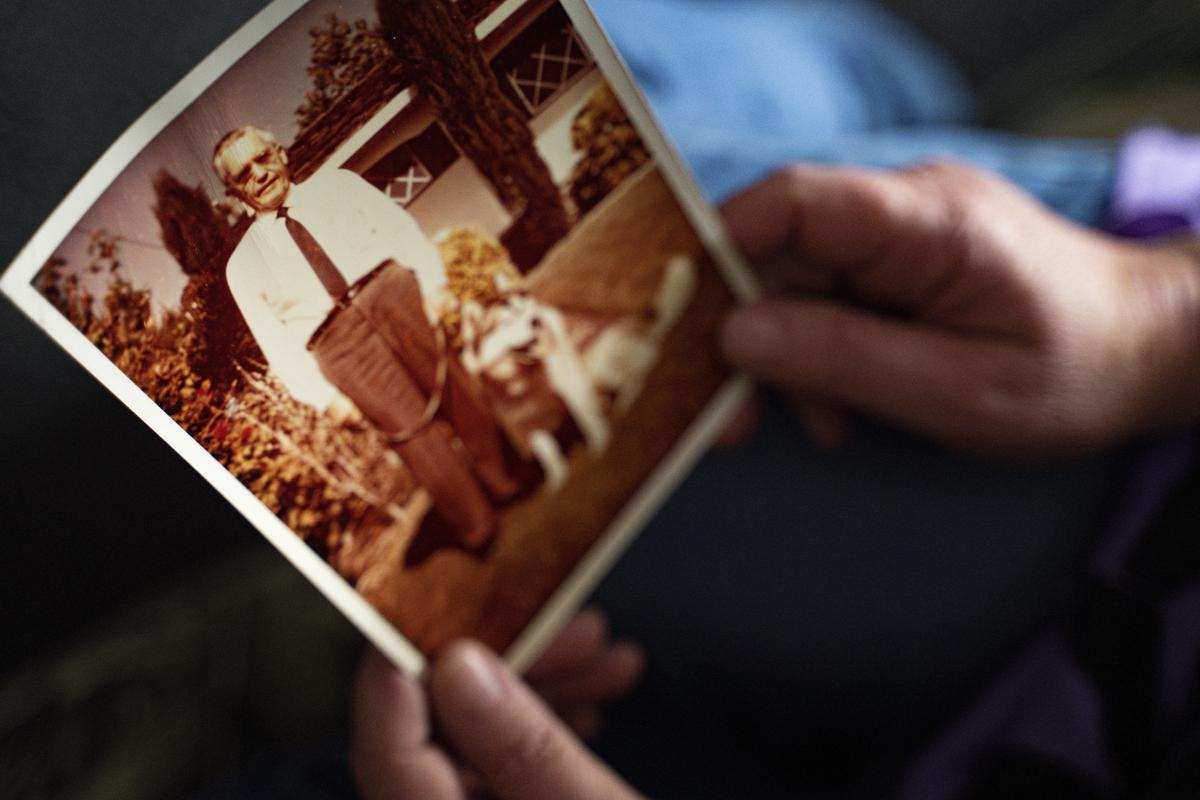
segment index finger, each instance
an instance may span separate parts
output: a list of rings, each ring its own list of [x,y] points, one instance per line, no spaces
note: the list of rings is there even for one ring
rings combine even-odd
[[[852,168],[832,168],[800,165],[786,168],[729,200],[721,209],[730,232],[747,257],[762,270],[764,283],[774,285],[778,290],[825,293],[839,286],[850,290],[858,299],[893,310],[918,306],[931,290],[941,286],[959,254],[954,245],[960,219],[954,195],[946,190],[953,170],[924,167],[898,173]]]
[[[735,241],[752,262],[761,264],[777,255],[803,255],[826,263],[852,263],[877,254],[897,218],[911,215],[910,201],[895,175],[856,168],[834,168],[811,165],[791,165],[774,173],[763,181],[739,193],[722,205],[721,212]]]

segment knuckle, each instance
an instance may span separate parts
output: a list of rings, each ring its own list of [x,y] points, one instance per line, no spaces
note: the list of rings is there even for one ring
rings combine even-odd
[[[920,216],[928,230],[936,232],[940,237],[952,262],[961,264],[968,261],[973,242],[979,238],[979,232],[986,229],[993,192],[989,186],[987,175],[974,167],[951,161],[939,161],[918,167],[904,177],[923,200]]]
[[[981,202],[992,197],[995,193],[998,179],[980,168],[958,161],[942,159],[923,164],[906,173],[909,180],[940,199],[946,208],[963,214]]]
[[[841,174],[840,196],[837,200],[847,218],[855,220],[864,230],[891,231],[898,222],[912,217],[917,198],[910,188],[890,174],[859,169],[847,169]]]
[[[789,163],[777,169],[774,174],[773,179],[787,186],[793,186],[805,184],[810,181],[813,175],[813,167],[811,166],[799,163]]]
[[[768,180],[780,197],[785,199],[794,206],[803,207],[820,191],[821,177],[828,171],[824,168],[798,163],[792,163],[779,168]]]
[[[906,173],[911,177],[958,188],[984,185],[991,182],[991,174],[969,163],[950,158],[939,157],[913,167]]]
[[[783,197],[793,197],[801,192],[802,188],[808,185],[811,181],[811,170],[802,164],[790,163],[777,168],[767,176],[761,185],[769,188],[771,193]]]

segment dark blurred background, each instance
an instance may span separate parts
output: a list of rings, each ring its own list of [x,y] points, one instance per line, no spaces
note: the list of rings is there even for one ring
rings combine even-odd
[[[779,465],[748,475],[728,455],[710,459],[628,555],[598,594],[620,630],[646,639],[655,665],[643,694],[616,714],[614,731],[599,748],[656,796],[736,796],[722,784],[757,759],[762,776],[803,764],[791,783],[742,786],[748,796],[787,796],[803,787],[836,787],[855,767],[870,781],[873,737],[860,735],[873,716],[888,741],[918,741],[1069,597],[1093,527],[1121,473],[1121,453],[1066,467],[999,467],[954,459],[888,431],[869,431],[855,445],[804,474]],[[4,443],[0,594],[0,796],[123,798],[191,796],[340,796],[346,786],[336,758],[344,728],[344,694],[360,638],[210,487],[7,302],[0,302],[0,441]],[[7,263],[110,143],[194,65],[262,7],[258,0],[182,4],[160,0],[47,0],[0,6],[0,264]],[[1155,119],[1200,128],[1200,10],[1189,0],[892,1],[889,5],[927,31],[957,60],[980,95],[985,122],[1023,132],[1114,136],[1141,120]],[[720,495],[731,480],[806,492],[805,520],[777,519],[761,508],[739,530],[713,528],[714,511],[695,499]],[[1033,563],[1005,541],[1055,539]],[[646,738],[663,745],[655,767],[638,758]],[[749,688],[729,664],[752,666],[764,676]],[[787,718],[766,686],[788,685]],[[797,741],[819,743],[808,762],[797,757]],[[723,564],[720,572],[686,568],[689,561]],[[928,509],[946,507],[935,527]],[[670,776],[693,773],[692,787]],[[904,757],[900,746],[878,761]],[[779,530],[777,541],[752,532]]]

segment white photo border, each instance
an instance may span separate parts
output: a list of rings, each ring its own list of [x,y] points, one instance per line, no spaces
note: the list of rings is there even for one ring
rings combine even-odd
[[[428,659],[345,580],[103,354],[32,286],[35,276],[87,212],[144,148],[222,75],[310,0],[274,0],[218,47],[125,131],[74,187],[0,277],[0,291],[158,435],[234,506],[265,538],[398,667],[415,676],[422,675]],[[527,667],[548,644],[712,442],[749,395],[749,381],[739,376],[731,377],[623,507],[617,517],[563,581],[503,656],[517,672]],[[599,70],[621,102],[700,239],[737,299],[744,302],[759,296],[758,285],[723,226],[661,128],[629,72],[585,0],[558,0],[594,57]]]

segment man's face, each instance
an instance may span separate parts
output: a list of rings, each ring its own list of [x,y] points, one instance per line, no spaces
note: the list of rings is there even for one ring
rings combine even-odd
[[[291,186],[285,152],[279,145],[264,138],[254,130],[249,130],[223,148],[216,160],[228,188],[248,205],[259,212],[276,210],[285,202]]]

